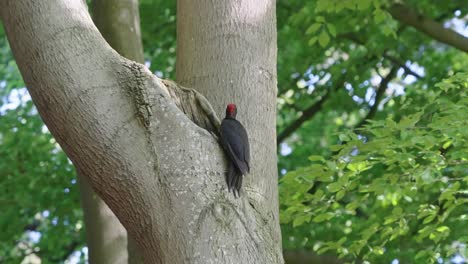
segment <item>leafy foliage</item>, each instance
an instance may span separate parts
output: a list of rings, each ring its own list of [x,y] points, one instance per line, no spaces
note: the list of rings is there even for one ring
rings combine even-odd
[[[454,74],[467,68],[468,55],[437,42],[414,29],[393,19],[387,9],[394,1],[355,0],[347,1],[280,1],[278,2],[279,42],[278,76],[279,80],[278,106],[279,110],[277,123],[279,136],[299,120],[305,120],[293,132],[279,142],[279,170],[284,176],[280,182],[280,197],[284,249],[306,248],[319,253],[335,254],[347,260],[361,261],[366,259],[374,263],[388,263],[397,258],[403,263],[428,263],[444,253],[448,257],[458,244],[461,255],[466,255],[462,241],[466,241],[466,233],[463,233],[466,210],[466,165],[455,164],[467,156],[463,144],[454,146],[451,138],[466,140],[466,134],[452,134],[462,129],[467,110],[462,95],[466,93],[466,74]],[[462,30],[467,24],[459,19],[467,16],[467,8],[458,1],[404,1],[408,7],[449,27],[460,22]],[[416,218],[424,208],[434,206],[443,215],[448,205],[438,200],[443,190],[455,185],[459,182],[457,203],[446,216],[434,216],[431,223]],[[440,88],[447,84],[459,87],[445,91]],[[322,105],[314,110],[314,105],[323,100]],[[450,110],[443,107],[445,103],[454,107]],[[440,154],[448,147],[446,157]],[[426,231],[417,232],[428,225]],[[443,78],[448,80],[438,84]],[[396,74],[390,75],[395,68]]]
[[[83,223],[76,183],[74,168],[45,127],[28,96],[22,80],[16,65],[9,52],[5,37],[0,39],[0,44],[2,51],[0,72],[3,82],[1,93],[6,94],[0,107],[0,208],[0,260],[9,263],[20,262],[25,256],[35,252],[46,261],[56,262],[63,259],[63,255],[69,256],[67,245],[75,244],[82,245],[84,237],[82,231]]]
[[[342,132],[339,137],[343,144],[331,146],[335,154],[326,159],[321,156],[310,156],[311,165],[290,173],[281,179],[280,187],[281,215],[282,223],[291,223],[293,227],[309,227],[312,231],[307,235],[308,241],[303,246],[314,248],[318,252],[334,251],[338,256],[353,260],[369,260],[382,263],[385,258],[388,264],[393,258],[410,261],[414,258],[425,263],[433,263],[440,257],[451,257],[457,250],[450,245],[454,242],[464,244],[468,242],[467,218],[466,212],[468,181],[468,130],[466,132],[468,111],[468,73],[459,73],[436,85],[437,89],[421,94],[428,104],[414,106],[411,97],[400,97],[401,110],[407,114],[398,119],[390,117],[370,123],[356,133],[350,131]]]
[[[146,0],[140,0],[140,12],[142,33],[142,37],[145,55],[145,60],[151,63],[150,69],[160,77],[175,79],[175,70],[176,34],[175,30],[176,28],[175,15],[176,1]],[[157,11],[157,15],[155,15],[155,11]]]
[[[280,158],[279,168],[288,171],[297,167],[306,165],[306,158],[311,153],[330,155],[329,146],[334,144],[334,137],[328,136],[339,130],[353,128],[363,120],[374,104],[376,95],[380,82],[394,66],[398,69],[397,75],[385,89],[384,97],[376,103],[379,108],[375,118],[381,118],[390,113],[397,114],[399,110],[390,106],[393,97],[424,87],[431,87],[443,78],[466,67],[467,55],[445,45],[438,43],[412,28],[392,19],[385,8],[390,2],[382,2],[378,6],[376,1],[339,1],[280,1],[278,3],[278,42],[280,54],[278,60],[278,134],[286,129],[325,94],[330,94],[320,109],[288,137],[280,143],[286,143],[293,151],[285,158]],[[458,1],[447,1],[442,4],[431,1],[408,1],[409,8],[420,10],[426,16],[442,22],[455,19],[464,26],[460,19],[467,15],[467,8]],[[317,42],[309,44],[314,37],[318,38],[324,29],[330,37],[329,43],[323,47]],[[376,22],[373,15],[377,9],[385,13],[384,21]],[[385,34],[385,27],[396,29],[395,34]],[[329,31],[329,27],[334,28],[336,32],[336,37]],[[453,22],[446,22],[448,26],[453,26]],[[345,8],[338,8],[342,5],[350,5]]]

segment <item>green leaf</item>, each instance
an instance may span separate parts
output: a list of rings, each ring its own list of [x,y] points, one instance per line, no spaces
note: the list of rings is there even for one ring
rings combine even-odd
[[[315,37],[310,38],[308,42],[308,45],[311,46],[312,46],[317,42],[318,38],[319,37],[313,36]]]
[[[398,125],[401,128],[411,128],[415,126],[415,125],[420,119],[423,113],[422,112],[418,112],[416,113],[411,115],[405,116],[401,119]]]
[[[384,25],[382,28],[382,33],[386,36],[391,36],[389,35],[396,36],[396,32],[395,31],[392,27],[388,25]]]
[[[345,142],[350,141],[351,139],[349,136],[349,135],[342,133],[343,134],[339,134],[339,137],[340,141]]]
[[[338,201],[342,199],[346,193],[346,192],[345,190],[341,190],[337,192],[336,196],[336,200],[338,200]]]
[[[328,190],[333,193],[338,191],[342,188],[342,184],[339,182],[336,182],[329,184],[327,187]]]
[[[374,247],[372,251],[376,254],[379,255],[383,255],[384,253],[384,249],[381,247]]]
[[[301,225],[306,222],[309,222],[311,217],[311,216],[307,214],[308,215],[301,215],[297,217],[293,220],[293,227],[296,227]]]
[[[372,1],[370,0],[357,0],[357,8],[360,10],[365,10],[369,8],[371,4]]]
[[[400,207],[396,207],[392,210],[392,214],[396,216],[400,216],[403,212],[403,209]]]
[[[399,217],[398,217],[394,215],[390,215],[389,217],[388,215],[384,222],[384,225],[387,225],[392,223],[398,220]]]
[[[357,162],[348,164],[347,167],[350,170],[354,172],[361,172],[366,170],[370,168],[369,162],[365,161],[361,161],[363,162]]]
[[[445,142],[442,147],[444,148],[442,149],[446,149],[452,145],[452,140],[449,140]]]
[[[324,23],[325,22],[325,18],[322,16],[317,16],[316,19],[317,22],[321,22]]]
[[[317,223],[329,220],[334,217],[334,214],[329,212],[326,213],[325,213],[315,216],[312,220],[312,221]]]
[[[318,155],[312,155],[308,157],[309,160],[313,162],[316,161],[323,161],[324,163],[325,159],[322,157],[324,156]]]
[[[441,226],[436,229],[437,231],[443,233],[443,232],[447,232],[451,229],[449,227],[445,226]]]
[[[312,34],[318,31],[318,29],[320,29],[322,25],[323,24],[317,23],[315,23],[310,26],[309,27],[306,31],[306,34]]]
[[[334,37],[336,37],[336,29],[334,25],[330,23],[327,23],[327,27],[330,34]]]
[[[386,18],[386,14],[384,10],[383,12],[383,10],[379,8],[375,10],[373,14],[374,14],[374,19],[376,23],[378,23],[383,22]]]
[[[424,219],[423,224],[427,224],[433,221],[437,215],[436,215],[435,211],[434,213],[428,216]]]
[[[318,43],[319,41],[320,46],[324,47],[328,45],[330,41],[330,37],[329,36],[325,30],[322,30],[318,38]]]

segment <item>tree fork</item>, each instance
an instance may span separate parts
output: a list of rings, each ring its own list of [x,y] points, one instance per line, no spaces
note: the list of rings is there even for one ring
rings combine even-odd
[[[89,178],[92,186],[124,225],[129,235],[136,241],[146,263],[282,263],[278,215],[275,143],[266,144],[267,138],[274,142],[276,37],[274,23],[274,1],[246,1],[239,11],[247,16],[232,15],[232,19],[249,18],[263,30],[249,30],[248,38],[257,39],[256,33],[265,34],[254,46],[258,62],[252,69],[240,75],[231,67],[224,77],[239,76],[247,90],[230,90],[239,95],[229,99],[243,100],[246,124],[250,124],[256,157],[259,162],[251,178],[245,198],[235,200],[226,190],[224,179],[225,159],[218,143],[210,133],[196,125],[175,105],[163,82],[142,66],[121,57],[106,43],[94,25],[82,0],[57,1],[7,0],[0,2],[0,12],[13,53],[32,98],[41,116],[56,139],[81,173]],[[206,8],[211,12],[229,14],[227,5],[220,8]],[[237,56],[253,56],[237,52]],[[265,97],[252,97],[256,93]],[[254,2],[257,10],[250,8]],[[187,86],[199,88],[200,84]],[[215,102],[208,92],[208,99]],[[251,69],[246,63],[243,69]]]

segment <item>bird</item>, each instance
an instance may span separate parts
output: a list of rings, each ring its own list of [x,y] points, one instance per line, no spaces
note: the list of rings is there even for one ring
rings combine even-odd
[[[236,119],[237,111],[236,105],[231,103],[226,106],[226,117],[222,120],[220,128],[220,141],[226,155],[227,155],[229,162],[228,170],[226,176],[226,181],[228,188],[228,192],[232,191],[235,197],[240,197],[240,190],[242,185],[243,177],[250,172],[250,149],[247,131],[241,123]]]

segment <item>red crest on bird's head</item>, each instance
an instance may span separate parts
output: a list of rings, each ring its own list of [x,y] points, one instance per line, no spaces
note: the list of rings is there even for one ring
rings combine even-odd
[[[236,110],[236,105],[234,104],[228,104],[226,109],[228,113],[229,112],[232,112]]]
[[[226,115],[227,117],[231,117],[235,118],[236,117],[237,109],[236,105],[231,103],[232,104],[228,104],[226,108]]]

